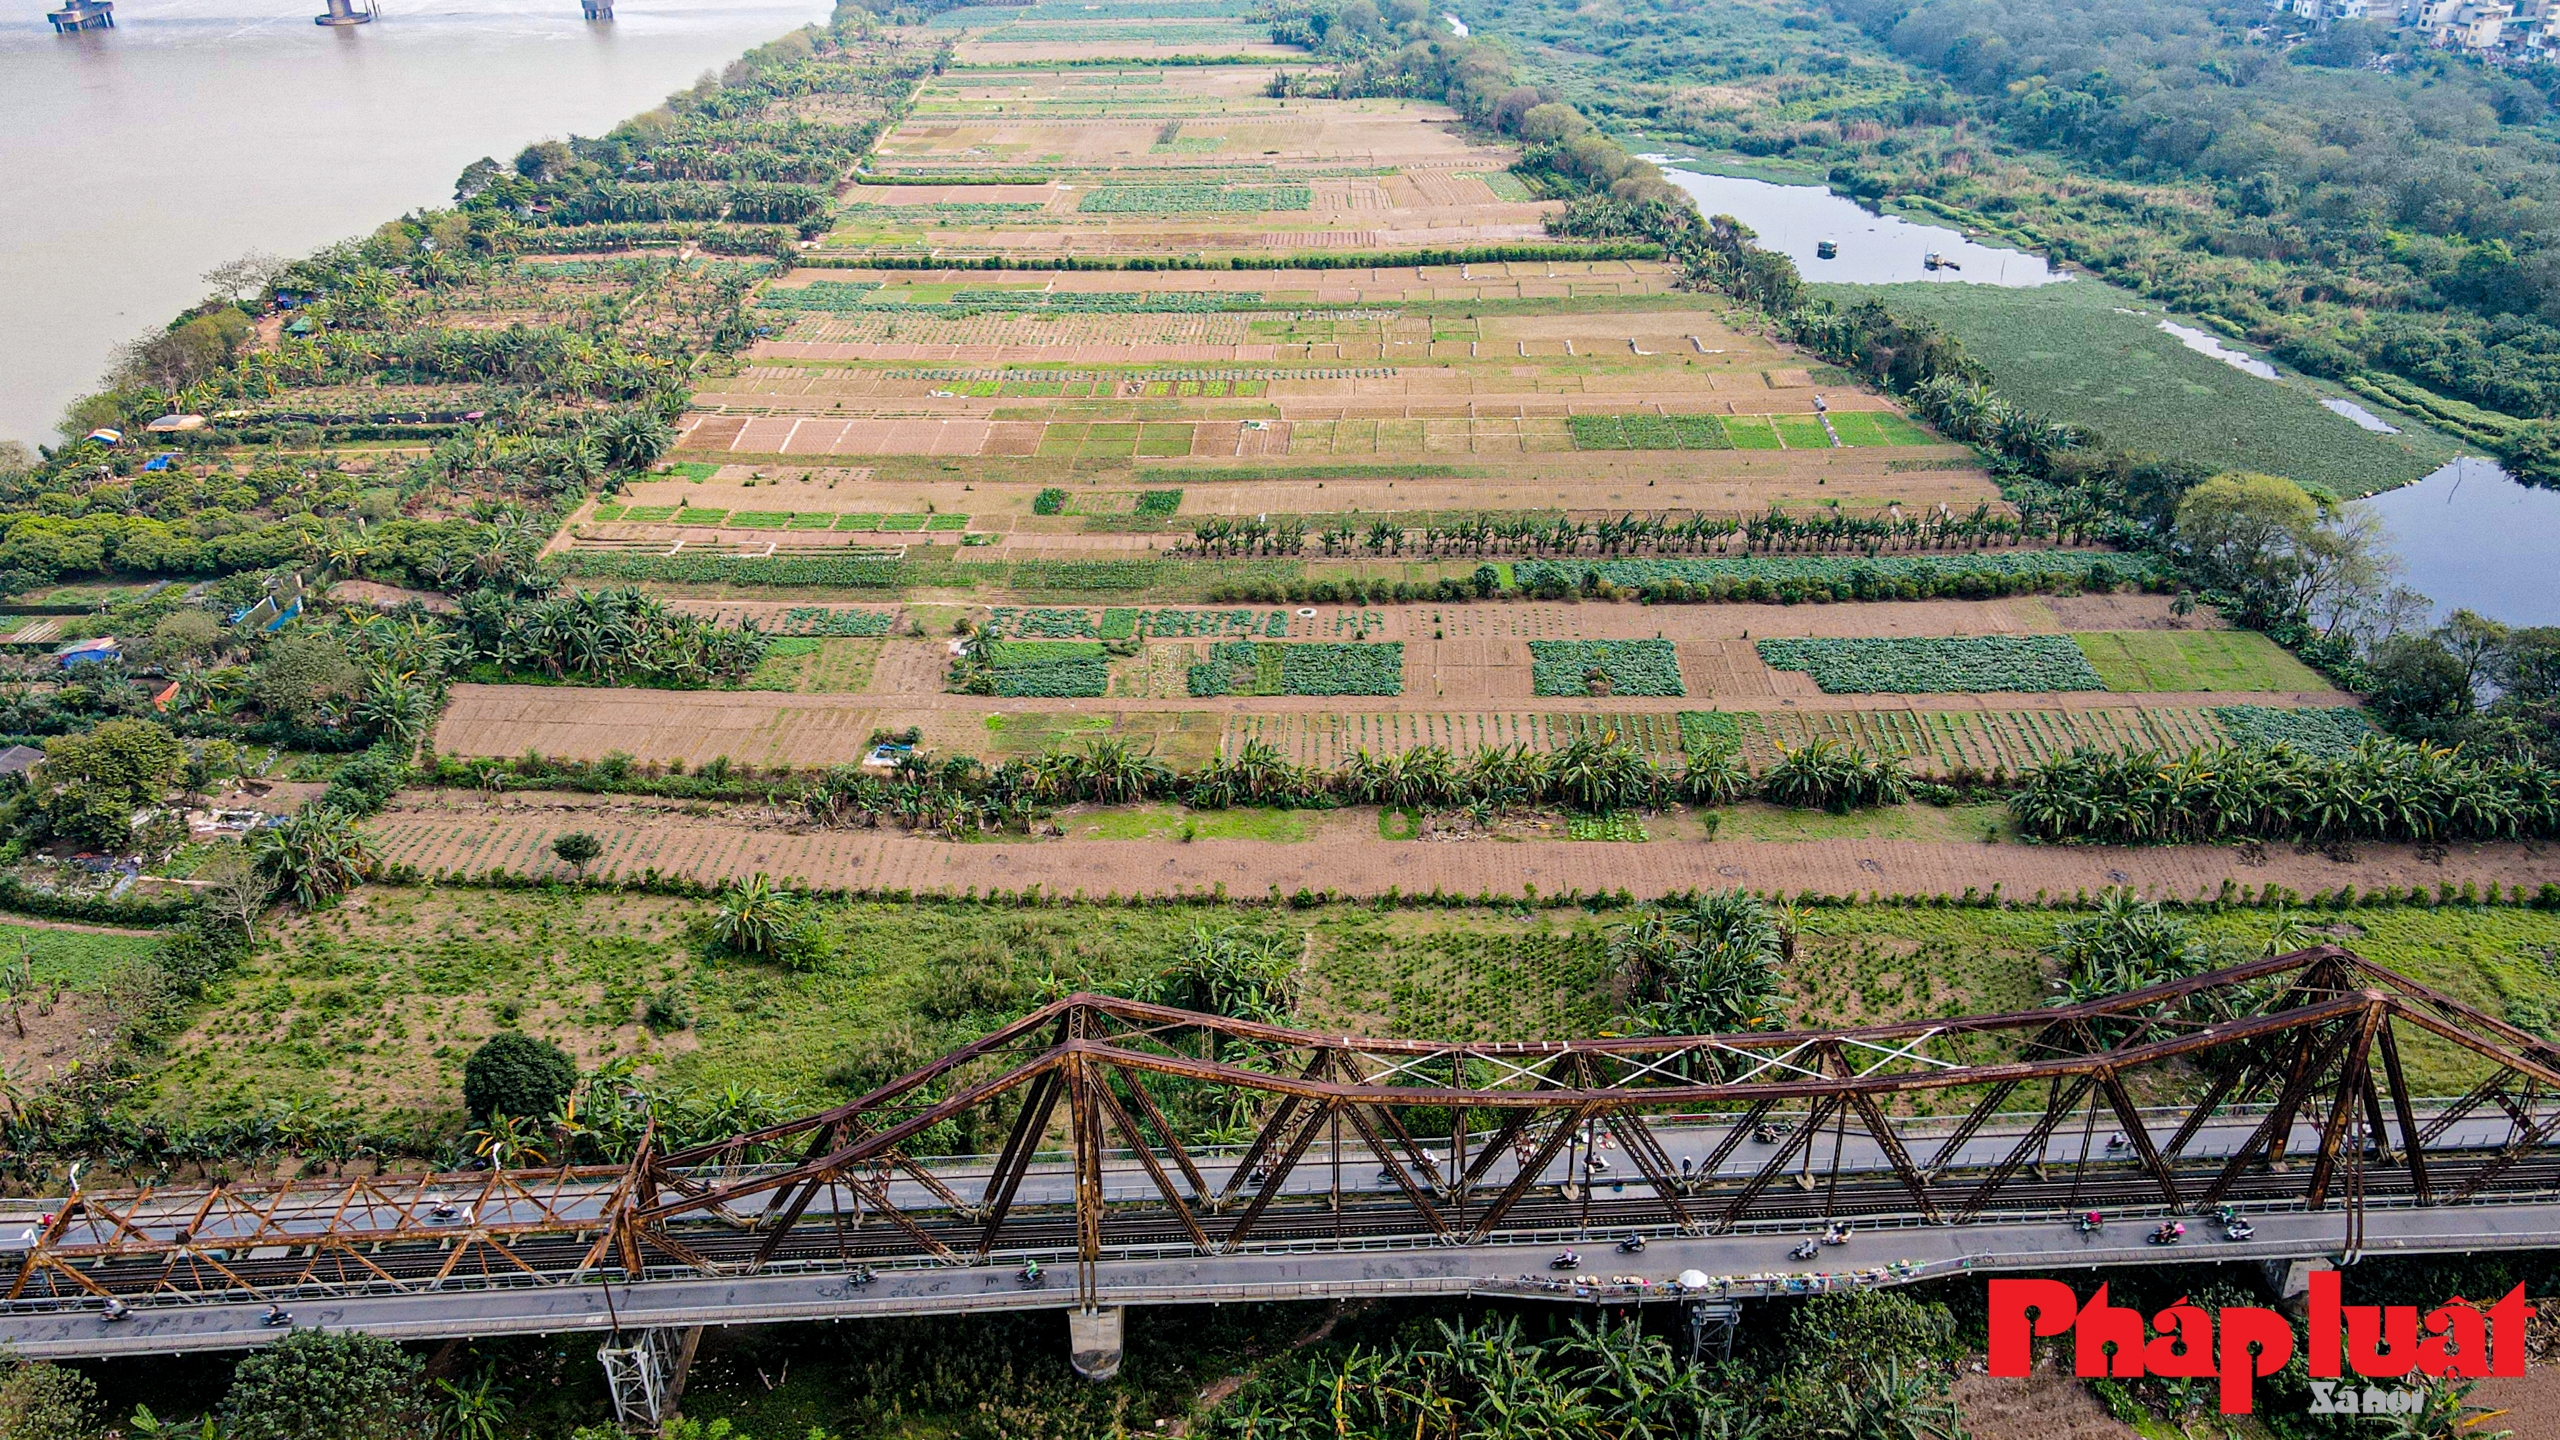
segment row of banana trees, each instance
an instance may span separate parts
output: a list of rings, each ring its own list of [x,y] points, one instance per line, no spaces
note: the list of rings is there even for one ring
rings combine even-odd
[[[2560,833],[2560,772],[2537,760],[2475,757],[2454,748],[2376,737],[2337,757],[2314,755],[2285,744],[2190,751],[2182,755],[2078,749],[2026,773],[2010,803],[2024,832],[2046,840],[2128,844],[2207,842],[2232,839],[2295,840],[2324,844],[2358,841],[2438,842],[2549,838]]]
[[[1945,506],[1909,515],[1897,509],[1855,515],[1831,508],[1795,513],[1776,507],[1749,515],[1625,515],[1587,520],[1537,513],[1458,517],[1417,527],[1382,518],[1362,525],[1336,520],[1311,536],[1325,556],[1573,556],[1861,553],[1972,550],[2034,542],[2081,543],[2107,516],[2089,498],[2068,493],[2052,502],[2022,507],[2017,514],[1996,513],[1987,502],[1961,514]],[[1187,550],[1204,557],[1287,556],[1305,553],[1310,534],[1303,519],[1205,517],[1194,522]]]
[[[630,682],[701,686],[738,682],[755,671],[771,641],[753,627],[729,628],[674,610],[635,589],[575,591],[549,598],[527,598],[485,589],[464,597],[459,616],[473,656],[507,671],[536,671],[557,678],[575,676],[605,683]]]

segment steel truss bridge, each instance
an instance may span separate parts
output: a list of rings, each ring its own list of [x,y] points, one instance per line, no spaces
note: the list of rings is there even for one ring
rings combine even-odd
[[[596,1329],[631,1415],[652,1418],[680,1364],[668,1334],[694,1326],[1033,1307],[1069,1309],[1080,1369],[1108,1375],[1125,1304],[1408,1294],[1537,1294],[1596,1301],[1717,1300],[1993,1269],[2052,1269],[2184,1259],[2352,1260],[2360,1255],[2560,1245],[2560,1048],[2337,947],[2322,946],[2088,1004],[1828,1031],[1478,1043],[1326,1035],[1085,993],[1059,1000],[852,1103],[711,1144],[664,1149],[651,1132],[628,1165],[152,1188],[0,1202],[0,1341],[31,1357],[162,1353],[250,1346],[281,1333],[260,1318],[280,1305],[297,1321],[413,1339]],[[2148,1221],[2230,1204],[2252,1215],[2256,1239],[2146,1246]],[[1852,1244],[1792,1262],[1794,1244],[1838,1219],[1856,1226]],[[2470,1085],[2451,1099],[2413,1095],[2406,1059]],[[1589,1242],[1583,1272],[1546,1269],[1559,1246]],[[2113,1223],[2083,1236],[2066,1219],[2093,1208]],[[1611,1250],[1631,1232],[1652,1241],[1642,1255]],[[1018,1272],[1032,1258],[1055,1270],[1035,1286]]]

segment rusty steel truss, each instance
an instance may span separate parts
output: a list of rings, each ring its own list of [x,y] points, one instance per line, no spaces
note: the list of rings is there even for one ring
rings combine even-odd
[[[1472,1244],[1601,1226],[1715,1233],[1753,1224],[1892,1215],[1940,1225],[2088,1207],[2189,1214],[2222,1204],[2343,1210],[2353,1249],[2367,1204],[2455,1205],[2550,1199],[2560,1180],[2560,1047],[2333,946],[2322,946],[2112,998],[2037,1010],[1826,1031],[1465,1043],[1332,1036],[1085,993],[1059,1000],[852,1103],[710,1144],[669,1150],[646,1138],[628,1165],[75,1194],[1,1248],[16,1307],[435,1291],[457,1286],[555,1285],[893,1264],[965,1265],[1022,1254],[1074,1260],[1084,1301],[1103,1257],[1390,1241]],[[2469,1087],[2449,1100],[2412,1094],[2408,1057]]]

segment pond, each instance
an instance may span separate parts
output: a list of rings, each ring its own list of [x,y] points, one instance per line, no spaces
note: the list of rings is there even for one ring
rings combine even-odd
[[[2553,570],[2560,562],[2560,491],[2525,486],[2511,478],[2492,460],[2466,456],[2415,483],[2377,495],[2367,502],[2382,517],[2391,546],[2404,565],[2403,583],[2436,601],[2437,618],[2463,607],[2510,625],[2560,625],[2560,584],[2554,584]]]
[[[1761,180],[1705,174],[1666,165],[1665,178],[1689,192],[1706,215],[1729,214],[1755,230],[1760,245],[1790,255],[1807,281],[1864,284],[1935,281],[2013,286],[2038,286],[2072,279],[2040,255],[1976,243],[1955,230],[1873,213],[1820,185],[1781,185]],[[1835,259],[1820,259],[1817,246],[1827,241],[1838,247]],[[1933,272],[1923,262],[1933,252],[1948,263]],[[1660,164],[1671,157],[1647,156]]]

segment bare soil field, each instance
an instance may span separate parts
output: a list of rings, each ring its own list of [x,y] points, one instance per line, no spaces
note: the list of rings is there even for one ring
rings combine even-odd
[[[779,812],[739,812],[573,796],[515,796],[490,805],[465,792],[404,793],[366,829],[385,860],[429,873],[554,873],[550,841],[570,828],[593,832],[605,844],[598,875],[637,875],[646,870],[715,883],[760,873],[811,887],[954,894],[1039,887],[1059,896],[1225,892],[1243,897],[1308,888],[1354,896],[1441,891],[1505,894],[1627,890],[1640,897],[1719,886],[1877,896],[1979,893],[1997,881],[2008,896],[2067,895],[2122,885],[2155,897],[2210,898],[2223,885],[2281,885],[2306,895],[2341,886],[2539,885],[2548,873],[2547,858],[2515,845],[2454,847],[2438,864],[2406,846],[2366,846],[2349,862],[2277,847],[2256,856],[2225,847],[2054,847],[1895,840],[1538,842],[1325,839],[1321,845],[1232,840],[948,842],[881,830],[809,830],[783,823]]]

